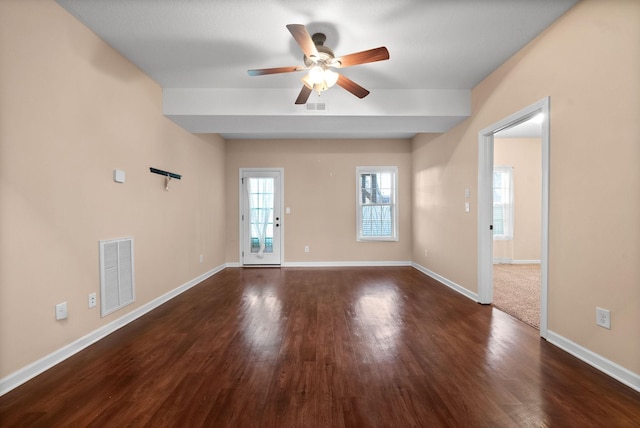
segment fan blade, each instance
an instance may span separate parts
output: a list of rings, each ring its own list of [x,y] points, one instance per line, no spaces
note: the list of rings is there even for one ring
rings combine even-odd
[[[307,101],[312,91],[312,89],[311,89],[305,85],[303,85],[302,89],[299,94],[298,98],[296,99],[295,104],[306,104]]]
[[[286,26],[302,50],[305,55],[309,58],[314,59],[318,59],[318,52],[314,43],[305,26],[300,24],[290,24]]]
[[[385,60],[389,60],[389,53],[386,47],[380,47],[378,48],[372,49],[347,55],[340,57],[335,60],[337,64],[336,67],[347,67],[367,63]]]
[[[297,66],[292,66],[288,67],[279,67],[275,68],[257,69],[249,70],[247,71],[250,76],[254,76],[274,74],[291,72],[302,71],[306,69],[305,67]]]
[[[356,83],[344,76],[340,74],[336,83],[343,88],[359,98],[363,98],[367,96],[370,92]]]

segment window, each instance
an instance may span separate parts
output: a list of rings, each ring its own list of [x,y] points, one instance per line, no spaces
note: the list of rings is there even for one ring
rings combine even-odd
[[[397,167],[357,167],[356,171],[357,189],[357,241],[397,241]]]
[[[500,240],[509,240],[513,239],[514,212],[513,193],[513,168],[509,166],[501,166],[499,167],[494,167],[493,178],[493,238]]]

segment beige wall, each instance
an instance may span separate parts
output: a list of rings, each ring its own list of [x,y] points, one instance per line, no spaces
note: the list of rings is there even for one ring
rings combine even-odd
[[[477,216],[462,213],[463,187],[477,189],[478,131],[547,96],[551,97],[550,223],[549,252],[549,330],[554,332],[636,373],[640,373],[640,227],[640,120],[640,48],[640,2],[627,0],[605,1],[583,0],[542,34],[479,84],[473,91],[473,116],[442,136],[420,135],[413,140],[414,208],[413,260],[472,291],[477,293]],[[595,306],[611,309],[612,329],[606,330],[595,325]],[[477,207],[477,200],[472,193],[472,206]],[[434,249],[425,257],[424,248]]]
[[[539,261],[541,256],[541,196],[542,182],[541,143],[540,138],[494,138],[494,166],[513,166],[514,194],[514,233],[513,240],[493,240],[494,259],[510,259],[514,261]]]
[[[291,208],[291,214],[283,214],[284,240],[284,262],[304,262],[411,261],[411,184],[410,140],[373,140],[234,140],[227,143],[227,262],[239,262],[238,181],[239,168],[284,167],[284,205]],[[356,166],[398,166],[399,242],[356,242]],[[304,253],[304,245],[310,246],[310,253]]]
[[[425,134],[416,136],[413,141],[412,169],[413,177],[413,223],[412,260],[418,264],[476,293],[476,230],[477,214],[476,210],[477,168],[477,153],[469,142],[470,135],[466,125],[469,121],[465,121],[446,134]],[[465,202],[469,202],[471,209],[469,213],[465,213]],[[470,198],[465,198],[465,189],[470,189]]]
[[[52,1],[32,0],[0,1],[0,306],[0,378],[7,375],[126,314],[132,310],[224,263],[224,142],[220,137],[191,135],[161,115],[161,88]],[[98,240],[134,236],[137,302],[102,319],[99,308],[87,309],[88,293],[99,292]],[[151,166],[184,174],[183,180],[172,182],[170,192],[164,192],[163,177],[148,172]],[[66,321],[55,321],[54,305],[67,300],[70,314]],[[112,178],[114,168],[126,170],[126,184],[115,184]],[[204,264],[199,263],[199,254],[204,255]]]

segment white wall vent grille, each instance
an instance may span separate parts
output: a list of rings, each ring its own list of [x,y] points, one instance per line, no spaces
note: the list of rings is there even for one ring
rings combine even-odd
[[[318,102],[320,103],[306,103],[306,110],[310,112],[326,112],[327,110],[326,103],[322,102],[323,103]]]
[[[101,296],[101,316],[103,317],[135,301],[134,282],[134,256],[133,237],[113,240],[100,240],[100,274]]]

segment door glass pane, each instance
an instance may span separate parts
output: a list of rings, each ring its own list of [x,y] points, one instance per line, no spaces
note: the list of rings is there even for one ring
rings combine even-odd
[[[274,226],[273,222],[274,202],[274,190],[275,178],[248,178],[248,184],[250,219],[250,230],[251,252],[260,256],[265,253],[273,253],[273,246]]]

